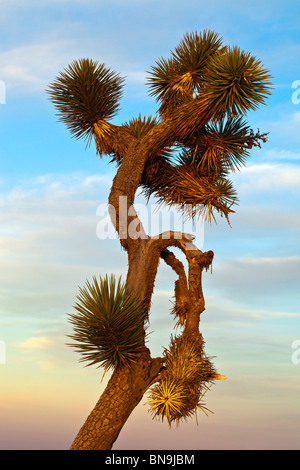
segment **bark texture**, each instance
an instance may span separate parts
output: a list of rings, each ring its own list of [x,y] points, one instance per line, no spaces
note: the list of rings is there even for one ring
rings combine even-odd
[[[116,148],[112,149],[119,152],[122,157],[122,161],[114,178],[109,197],[109,203],[112,221],[119,236],[121,247],[126,250],[128,257],[127,287],[140,297],[143,303],[145,314],[149,313],[156,274],[160,260],[164,260],[179,276],[175,284],[175,304],[180,323],[185,325],[184,334],[200,339],[199,326],[200,315],[204,308],[204,301],[201,284],[202,269],[209,266],[213,256],[213,252],[203,253],[192,243],[193,236],[177,232],[166,232],[151,238],[146,234],[133,206],[135,197],[147,160],[150,156],[155,133],[160,131],[159,127],[145,140],[139,140],[125,133],[125,145],[120,145],[120,135],[115,132]],[[131,413],[138,404],[149,387],[163,376],[163,368],[162,358],[151,358],[150,352],[144,343],[143,349],[137,357],[137,361],[130,366],[115,369],[104,391],[71,446],[70,450],[110,450]],[[168,250],[171,246],[179,248],[186,256],[189,266],[189,272],[187,277],[182,263]],[[145,330],[140,333],[145,336]]]
[[[114,371],[108,383],[106,388],[74,440],[70,450],[110,450],[121,430],[131,413],[138,404],[161,368],[161,358],[156,358],[155,360],[151,359],[149,350],[146,347],[139,356],[137,362],[130,367],[124,367]]]

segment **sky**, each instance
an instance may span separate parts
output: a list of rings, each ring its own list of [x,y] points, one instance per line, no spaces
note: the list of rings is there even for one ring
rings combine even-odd
[[[201,331],[206,343],[206,354],[213,357],[217,370],[228,379],[216,383],[205,397],[206,406],[213,412],[170,429],[167,424],[153,420],[143,400],[128,419],[113,449],[226,449],[300,449],[300,300],[299,289],[300,267],[299,233],[300,229],[300,61],[299,0],[234,1],[158,0],[50,0],[0,0],[0,382],[0,450],[68,449],[81,426],[103,391],[109,376],[103,378],[101,369],[81,366],[77,353],[65,345],[71,330],[66,313],[72,313],[79,287],[95,275],[113,274],[125,278],[127,270],[127,259],[116,238],[100,238],[99,230],[115,169],[104,157],[101,161],[92,146],[86,150],[84,142],[73,139],[58,118],[45,90],[63,68],[75,59],[88,57],[103,63],[126,78],[120,112],[111,122],[121,124],[137,115],[155,115],[157,108],[146,87],[146,73],[159,57],[167,57],[186,32],[209,29],[218,33],[227,45],[236,45],[256,56],[272,74],[273,91],[266,104],[247,116],[250,127],[269,133],[268,142],[252,152],[246,167],[231,177],[239,194],[239,206],[231,218],[231,227],[221,218],[214,224],[196,225],[196,243],[200,249],[214,251],[213,269],[202,276],[206,307],[201,317]],[[160,264],[151,310],[149,346],[153,356],[161,355],[162,347],[167,347],[175,324],[170,314],[175,277],[168,267]]]

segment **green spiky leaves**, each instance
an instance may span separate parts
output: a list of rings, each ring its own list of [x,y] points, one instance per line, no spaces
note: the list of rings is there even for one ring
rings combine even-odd
[[[146,403],[151,405],[150,412],[156,417],[157,417],[163,421],[166,418],[170,425],[175,420],[179,420],[185,413],[185,401],[187,398],[186,391],[182,385],[171,379],[167,379],[162,381],[153,387],[149,395],[150,400]]]
[[[94,133],[94,125],[98,123],[98,131],[104,133],[108,132],[108,125],[104,121],[110,119],[117,113],[122,92],[123,78],[108,68],[104,65],[90,59],[83,58],[72,62],[56,79],[49,87],[48,91],[51,100],[54,104],[58,112],[59,120],[63,122],[75,138],[81,138],[85,139],[89,142]]]
[[[207,125],[205,129],[199,136],[195,148],[200,155],[199,165],[201,169],[210,173],[233,171],[240,169],[241,166],[245,165],[246,159],[249,155],[248,150],[248,140],[251,131],[245,121],[240,117],[232,117],[234,118],[222,119],[219,122]]]
[[[177,91],[192,97],[193,91],[198,89],[204,76],[205,69],[211,56],[218,51],[221,46],[222,40],[215,32],[205,30],[203,33],[194,32],[185,34],[182,40],[171,54],[171,58],[167,59],[162,58],[156,62],[156,66],[151,67],[152,71],[148,73],[148,83],[150,91],[150,96],[155,96],[158,101],[163,99],[166,95]]]
[[[165,171],[163,171],[163,166],[157,170],[156,175],[150,182],[146,181],[145,186],[143,191],[148,198],[153,194],[160,204],[170,207],[175,206],[183,212],[188,218],[203,215],[207,220],[211,220],[214,211],[227,218],[232,211],[231,206],[238,202],[237,194],[232,182],[218,171],[214,173],[203,172],[198,163],[190,160],[191,154],[189,153],[181,157],[177,165],[169,165],[165,162]]]
[[[221,37],[213,31],[206,31],[186,33],[167,59],[161,57],[148,73],[148,84],[150,93],[158,102],[159,118],[137,116],[121,126],[115,126],[108,121],[117,113],[124,79],[103,65],[89,59],[81,59],[70,64],[49,87],[48,93],[58,112],[58,116],[76,138],[84,138],[89,142],[94,136],[98,155],[111,155],[119,167],[126,158],[135,158],[127,153],[134,141],[139,141],[138,154],[143,153],[140,158],[145,164],[139,182],[146,196],[156,195],[159,202],[168,206],[175,205],[186,214],[198,215],[204,207],[207,220],[214,218],[214,211],[226,217],[233,211],[232,206],[237,203],[237,195],[228,176],[229,172],[238,170],[244,165],[250,149],[266,141],[266,134],[254,134],[242,119],[246,113],[264,103],[271,90],[270,75],[257,58],[237,47],[223,45]],[[180,149],[178,161],[174,157]]]
[[[233,212],[232,208],[238,201],[237,193],[231,181],[228,177],[229,172],[239,170],[246,162],[252,137],[252,131],[241,116],[224,118],[218,121],[209,123],[182,144],[182,151],[177,157],[175,164],[171,159],[159,159],[152,167],[146,178],[142,180],[144,194],[149,198],[152,194],[157,198],[159,203],[170,207],[175,206],[186,215],[194,216],[204,214],[207,220],[215,219],[214,210],[228,219],[228,215]]]
[[[245,114],[263,104],[271,89],[270,74],[254,56],[236,47],[223,46],[221,38],[212,31],[187,33],[168,59],[160,59],[149,74],[150,95],[154,96],[158,102],[161,121],[159,131],[151,143],[152,153],[158,153],[165,147],[178,146],[184,150],[179,156],[177,166],[164,161],[152,168],[153,175],[143,179],[145,196],[155,195],[160,203],[169,206],[176,205],[186,215],[195,216],[203,212],[208,220],[215,219],[214,210],[228,219],[233,205],[237,203],[237,194],[228,176],[228,172],[239,170],[245,163],[249,150],[255,145],[260,145],[260,141],[266,141],[266,134],[254,134],[242,119]]]
[[[203,99],[207,107],[212,109],[215,117],[222,117],[225,113],[231,116],[243,114],[250,110],[255,110],[259,105],[264,103],[266,98],[270,93],[271,86],[269,73],[255,57],[237,47],[222,46],[222,40],[215,32],[206,30],[202,33],[187,33],[168,59],[161,58],[149,73],[148,84],[150,88],[150,95],[155,96],[160,105],[159,111],[162,116],[166,117],[180,106],[196,98]]]
[[[150,91],[150,96],[155,96],[157,101],[161,103],[159,111],[161,115],[166,116],[175,108],[193,98],[195,94],[200,91],[204,76],[206,67],[211,56],[221,49],[222,39],[214,32],[205,30],[203,33],[194,32],[185,34],[182,40],[171,54],[169,59],[162,58],[156,62],[155,66],[151,67],[151,72],[148,72],[148,83]]]
[[[270,93],[271,84],[270,80],[271,76],[266,69],[264,69],[260,61],[250,54],[237,47],[227,48],[225,53],[216,54],[211,60],[206,70],[206,75],[205,79],[206,85],[205,89],[209,100],[213,106],[217,115],[221,116],[225,113],[232,116],[244,114],[249,110],[253,110],[257,109],[259,105],[265,103],[265,99]]]
[[[140,113],[138,117],[139,118],[134,118],[128,122],[124,125],[132,135],[138,139],[140,139],[143,137],[150,131],[158,124],[158,122],[157,118],[153,118],[152,116],[145,117],[147,116],[142,117]]]
[[[210,59],[214,54],[222,49],[222,39],[216,32],[205,30],[199,33],[197,32],[186,33],[183,38],[175,49],[172,55],[178,71],[182,74],[190,73],[193,78],[194,88],[196,88],[200,85],[205,73],[206,67]]]
[[[77,313],[69,314],[69,319],[75,333],[69,336],[76,342],[69,344],[82,354],[81,361],[87,361],[89,365],[96,364],[106,369],[119,367],[125,364],[130,364],[144,345],[144,316],[141,302],[131,293],[127,291],[126,285],[121,283],[121,277],[117,283],[114,276],[97,279],[95,276],[91,284],[88,280],[85,286],[79,289],[80,293],[74,307]]]
[[[150,413],[155,417],[162,420],[166,419],[170,425],[174,422],[178,423],[183,419],[185,420],[195,414],[197,409],[201,409],[205,414],[208,410],[203,402],[203,398],[205,394],[214,380],[223,377],[217,374],[209,358],[205,356],[203,341],[192,341],[186,337],[182,336],[175,338],[171,338],[169,349],[165,349],[164,354],[166,368],[163,375],[162,380],[153,386],[149,393],[149,399],[147,403],[150,405]]]

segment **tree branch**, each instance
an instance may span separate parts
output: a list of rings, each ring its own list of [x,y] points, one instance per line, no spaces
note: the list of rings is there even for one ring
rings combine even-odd
[[[160,257],[178,274],[178,278],[175,282],[175,301],[172,313],[179,317],[178,324],[185,327],[184,334],[198,338],[200,334],[199,329],[200,314],[205,310],[205,303],[202,288],[202,275],[203,269],[208,269],[212,262],[213,258],[213,251],[203,252],[195,246],[191,241],[194,237],[191,235],[178,232],[170,232],[171,238],[165,239],[167,231],[149,240],[156,245],[156,250],[161,248]],[[176,246],[181,249],[184,253],[188,262],[188,280],[185,272],[183,264],[176,258],[174,254],[167,249],[168,246]],[[178,238],[181,234],[181,239]]]

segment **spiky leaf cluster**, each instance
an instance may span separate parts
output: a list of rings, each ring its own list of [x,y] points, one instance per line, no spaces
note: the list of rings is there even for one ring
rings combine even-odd
[[[90,59],[83,58],[72,62],[56,79],[49,87],[47,91],[58,112],[59,120],[63,122],[75,138],[82,138],[90,141],[94,134],[94,125],[98,123],[99,131],[105,134],[109,131],[109,126],[105,121],[110,119],[117,113],[122,92],[123,80],[119,75],[104,65]]]
[[[242,117],[248,110],[256,109],[270,93],[271,86],[269,73],[255,57],[237,47],[223,46],[221,38],[214,32],[206,30],[202,33],[187,33],[168,59],[161,58],[151,70],[148,80],[150,95],[155,97],[159,105],[159,112],[163,120],[162,140],[166,145],[172,142],[181,147],[182,151],[174,165],[166,165],[165,160],[155,167],[156,173],[145,180],[144,189],[147,196],[155,195],[160,203],[177,206],[186,214],[196,215],[204,212],[208,219],[214,218],[214,211],[226,217],[233,211],[232,206],[237,203],[237,194],[228,176],[229,172],[239,170],[245,163],[251,147],[259,144],[259,140],[266,141],[266,135],[254,134]]]
[[[217,374],[211,361],[204,353],[204,344],[202,340],[196,341],[191,340],[186,337],[182,336],[175,338],[171,338],[171,342],[169,348],[164,350],[165,368],[166,366],[162,380],[153,386],[149,393],[149,399],[147,403],[150,405],[150,411],[153,416],[163,421],[165,417],[170,425],[173,422],[179,423],[183,418],[185,420],[195,414],[197,409],[201,409],[205,414],[208,410],[203,402],[203,398]]]
[[[221,117],[225,114],[232,116],[243,114],[250,110],[256,109],[260,104],[264,104],[266,97],[270,94],[271,84],[271,76],[258,59],[237,47],[222,46],[222,38],[212,31],[206,30],[202,33],[187,33],[168,59],[160,58],[149,74],[148,83],[151,96],[155,96],[160,106],[159,111],[162,116],[166,117],[184,103],[190,104],[193,110],[195,98],[203,98],[207,108],[211,108],[211,115],[215,118]]]
[[[196,161],[198,167],[206,174],[218,173],[224,175],[231,171],[239,170],[246,162],[246,160],[249,155],[247,139],[249,138],[251,130],[245,121],[240,117],[222,119],[217,122],[209,123],[200,133],[190,140],[190,146],[187,152],[193,155],[193,161]]]
[[[148,73],[149,94],[157,99],[159,118],[137,116],[121,126],[114,126],[108,121],[117,112],[122,90],[123,80],[119,75],[97,62],[87,59],[75,60],[50,86],[48,91],[61,119],[76,138],[82,137],[90,141],[91,137],[95,138],[98,155],[108,154],[120,166],[132,142],[132,137],[140,140],[148,159],[139,183],[147,197],[155,195],[160,203],[179,208],[185,214],[195,216],[204,210],[207,218],[211,220],[216,212],[228,218],[237,199],[236,193],[228,176],[229,172],[237,170],[245,163],[250,148],[266,141],[266,134],[254,133],[242,119],[245,114],[264,103],[271,90],[270,75],[257,58],[235,46],[231,47],[223,45],[221,37],[212,30],[187,33],[171,53],[169,58],[160,58]],[[173,148],[181,150],[178,160],[171,157]]]
[[[244,120],[240,117],[223,119],[218,122],[211,122],[205,126],[191,137],[187,143],[182,145],[182,150],[177,156],[175,163],[171,164],[171,158],[167,161],[160,159],[152,171],[144,181],[143,191],[148,198],[153,194],[159,202],[168,206],[176,206],[181,208],[184,213],[194,216],[205,211],[206,217],[210,220],[214,210],[227,217],[232,211],[231,207],[238,202],[237,194],[228,176],[230,171],[235,171],[244,165],[249,154],[249,139],[251,131]]]
[[[224,113],[233,116],[244,114],[248,111],[257,109],[259,105],[265,103],[265,99],[270,93],[271,84],[270,80],[271,76],[263,67],[260,61],[249,53],[241,50],[237,46],[227,48],[226,52],[217,54],[213,56],[206,70],[205,85],[205,91],[211,104],[213,105],[216,115],[223,116]]]
[[[144,324],[145,316],[143,312],[142,305],[135,295],[127,290],[126,285],[121,282],[121,277],[117,282],[114,276],[96,279],[95,276],[91,284],[88,280],[85,286],[81,288],[75,306],[76,313],[69,314],[69,320],[73,327],[74,333],[69,337],[76,342],[68,344],[81,354],[81,361],[87,361],[89,365],[96,364],[106,369],[119,367],[135,360],[137,355],[144,343]]]
[[[146,135],[158,124],[158,120],[156,117],[148,116],[149,117],[144,116],[142,117],[140,113],[139,116],[130,120],[124,124],[124,127],[126,127],[130,133],[132,135],[138,139],[140,139]]]
[[[151,96],[155,96],[160,105],[159,111],[162,116],[167,116],[176,108],[182,104],[192,99],[200,91],[205,74],[206,67],[212,55],[221,49],[222,39],[214,32],[205,30],[201,33],[195,32],[185,34],[183,38],[168,59],[160,58],[148,73],[148,83]]]
[[[213,215],[213,210],[217,211],[220,215],[227,217],[232,211],[231,206],[237,202],[237,194],[230,180],[218,172],[215,173],[203,171],[196,160],[192,160],[192,156],[189,151],[179,156],[177,165],[164,163],[158,167],[149,184],[147,179],[144,186],[144,192],[148,198],[153,194],[161,205],[165,205],[170,207],[174,206],[178,208],[188,217],[195,217],[201,215],[209,220]]]

